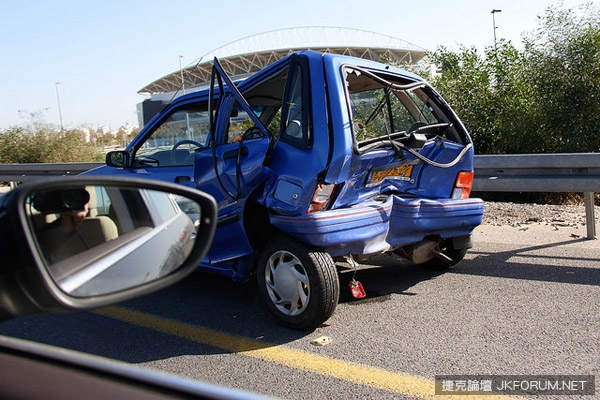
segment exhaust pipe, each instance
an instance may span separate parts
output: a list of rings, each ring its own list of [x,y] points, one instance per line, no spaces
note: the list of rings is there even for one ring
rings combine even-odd
[[[410,260],[416,264],[422,264],[434,258],[440,259],[449,264],[453,262],[451,258],[444,254],[440,251],[439,242],[426,240],[420,243],[402,248],[395,251],[397,254]]]

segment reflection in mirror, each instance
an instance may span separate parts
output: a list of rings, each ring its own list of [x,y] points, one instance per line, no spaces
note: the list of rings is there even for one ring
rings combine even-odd
[[[195,229],[200,223],[201,206],[189,198],[160,191],[95,185],[37,192],[28,197],[25,206],[31,228],[48,271],[60,289],[74,297],[86,297],[112,293],[152,281],[169,274],[181,266],[192,251],[196,236]]]

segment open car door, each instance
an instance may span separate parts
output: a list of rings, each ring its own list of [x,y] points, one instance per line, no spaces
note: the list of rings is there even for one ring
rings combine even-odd
[[[256,113],[261,111],[254,109],[246,100],[236,86],[226,74],[215,57],[212,73],[209,100],[210,139],[208,148],[200,149],[195,153],[194,166],[194,180],[196,188],[211,194],[216,199],[218,206],[218,219],[217,230],[213,244],[209,253],[209,268],[219,267],[214,264],[251,254],[253,250],[244,228],[244,211],[247,200],[251,195],[267,178],[263,165],[272,139],[269,132]],[[240,271],[233,271],[230,264],[227,268],[234,279]]]

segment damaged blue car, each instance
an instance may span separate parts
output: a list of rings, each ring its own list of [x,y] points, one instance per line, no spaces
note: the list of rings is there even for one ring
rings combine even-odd
[[[340,55],[303,51],[286,56],[244,80],[233,82],[215,58],[211,79],[205,88],[176,98],[154,117],[124,150],[107,153],[107,165],[88,173],[152,178],[187,185],[212,195],[218,203],[218,223],[214,241],[200,268],[242,281],[256,274],[260,294],[270,312],[283,325],[299,330],[317,327],[331,316],[338,302],[340,286],[336,260],[345,260],[349,264],[385,253],[394,253],[423,266],[446,268],[458,263],[470,248],[473,229],[481,223],[484,207],[482,199],[469,198],[473,179],[473,143],[465,127],[442,97],[421,77],[388,65]]]

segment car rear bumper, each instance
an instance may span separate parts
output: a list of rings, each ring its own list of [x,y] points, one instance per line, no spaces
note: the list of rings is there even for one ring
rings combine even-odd
[[[485,203],[480,199],[440,199],[404,198],[393,194],[384,201],[367,202],[356,207],[326,211],[296,217],[271,215],[271,222],[275,227],[304,242],[327,251],[333,256],[349,254],[373,254],[395,249],[404,245],[419,242],[428,236],[438,236],[444,238],[470,235],[475,227],[481,223]]]

